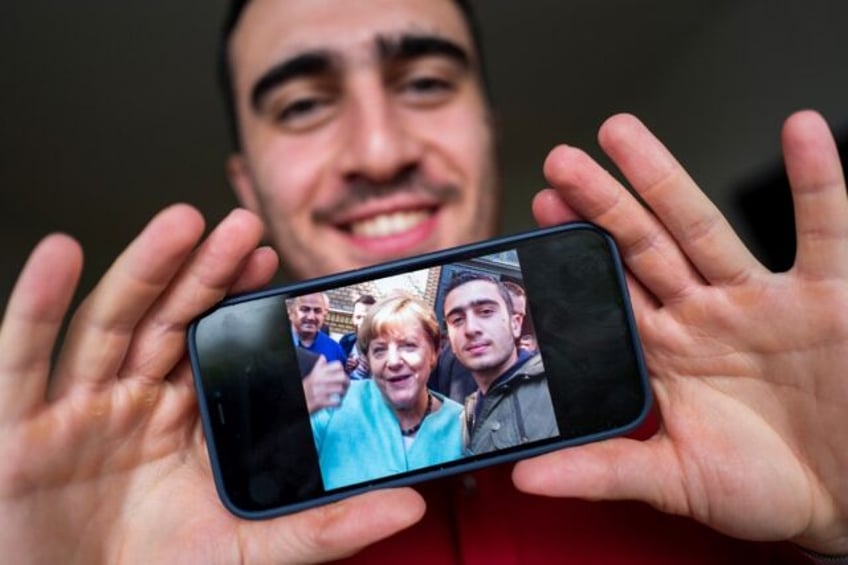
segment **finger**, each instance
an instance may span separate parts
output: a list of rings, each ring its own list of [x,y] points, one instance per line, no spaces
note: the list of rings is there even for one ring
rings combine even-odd
[[[272,279],[279,267],[279,261],[277,253],[271,247],[260,247],[255,250],[246,261],[238,278],[227,293],[234,294],[252,291],[267,285]],[[169,379],[174,383],[189,388],[192,394],[194,393],[192,372],[186,358],[179,363],[186,367],[180,367],[171,373]]]
[[[702,284],[702,279],[693,269],[680,249],[652,214],[619,184],[612,176],[581,150],[566,146],[560,146],[552,151],[546,159],[544,167],[545,175],[566,206],[588,221],[598,224],[612,234],[620,250],[625,264],[645,288],[662,302],[686,295],[691,286]]]
[[[322,353],[315,362],[312,371],[310,372],[310,376],[315,375],[321,375],[325,371],[328,364],[329,364],[325,356]]]
[[[323,393],[328,396],[336,395],[337,398],[345,394],[347,387],[347,382],[339,381],[325,383],[323,387]],[[335,402],[340,402],[340,400],[336,400]]]
[[[190,322],[224,298],[228,291],[235,282],[249,258],[254,252],[263,232],[262,224],[255,215],[245,210],[233,210],[214,230],[184,265],[172,282],[140,323],[136,331],[121,371],[121,377],[134,376],[156,383],[167,377],[186,352],[185,333]]]
[[[320,376],[326,364],[326,359],[323,355],[319,355],[308,374],[302,380],[302,385],[308,408],[310,414],[319,409],[321,401],[320,394],[320,384],[321,380]]]
[[[848,198],[844,176],[836,146],[826,123],[820,115],[810,110],[792,115],[785,124],[782,139],[788,177],[792,188],[798,245],[795,266],[798,271],[811,276],[848,276]]]
[[[714,284],[741,282],[764,269],[741,241],[719,210],[715,207],[671,154],[638,119],[629,115],[619,115],[611,118],[600,128],[599,141],[605,152],[609,155],[664,226],[681,247],[690,261],[705,279]]]
[[[350,379],[344,367],[340,361],[334,361],[329,363],[326,375],[327,379],[337,383],[346,384]]]
[[[542,190],[535,195],[532,202],[532,211],[535,219],[539,226],[544,227],[555,225],[570,221],[575,221],[581,219],[577,213],[569,207],[559,196],[554,189],[547,188]]]
[[[335,408],[341,405],[343,396],[339,393],[331,393],[326,396],[326,401],[321,408]]]
[[[230,293],[248,292],[259,288],[268,284],[278,269],[279,263],[278,256],[272,248],[262,247],[255,250],[247,260],[239,277],[230,289]],[[193,397],[194,393],[194,383],[191,368],[186,356],[180,362],[175,370],[170,373],[169,380]]]
[[[424,513],[425,505],[421,496],[412,489],[378,490],[325,506],[267,522],[253,522],[246,525],[245,538],[251,540],[245,562],[265,562],[284,556],[290,562],[316,562],[336,559],[350,555],[367,546],[410,526],[420,520]]]
[[[581,219],[579,215],[566,204],[554,189],[547,188],[537,193],[532,201],[533,214],[538,224],[543,227]],[[628,288],[633,305],[638,311],[655,308],[658,304],[633,275],[625,273]]]
[[[518,463],[513,472],[513,479],[517,488],[528,493],[562,497],[573,497],[591,500],[641,500],[665,512],[678,514],[685,513],[685,493],[676,473],[672,454],[667,451],[663,440],[655,438],[645,441],[623,438],[619,438],[572,448],[568,448]]]
[[[72,319],[64,346],[59,357],[52,395],[60,396],[77,386],[99,387],[113,380],[127,352],[135,326],[168,285],[199,239],[203,230],[203,219],[197,211],[187,205],[176,205],[167,208],[155,216],[136,239],[124,250],[80,307]]]
[[[276,273],[279,265],[278,255],[269,247],[262,247],[255,250],[247,260],[244,265],[241,273],[228,292],[233,294],[255,290],[268,284]],[[179,363],[184,366],[173,371],[170,377],[171,382],[189,389],[193,395],[193,383],[191,370],[186,358]]]
[[[47,237],[36,246],[23,269],[11,294],[0,330],[0,422],[14,421],[44,402],[50,372],[51,358],[57,336],[79,280],[82,264],[82,253],[78,244],[69,237],[56,234]]]
[[[279,267],[279,261],[277,253],[271,247],[260,247],[253,252],[245,262],[240,273],[228,292],[230,294],[234,294],[252,291],[262,287],[271,282]]]

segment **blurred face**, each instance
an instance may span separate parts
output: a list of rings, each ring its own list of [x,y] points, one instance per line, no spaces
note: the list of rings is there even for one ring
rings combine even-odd
[[[253,0],[248,4],[230,40],[230,59],[243,152],[229,159],[229,176],[242,204],[263,216],[268,233],[288,268],[301,277],[317,276],[477,240],[493,235],[498,197],[490,116],[479,81],[477,55],[461,14],[452,0]]]
[[[513,307],[513,311],[515,315],[519,316],[519,327],[521,324],[526,314],[526,296],[510,293],[510,296],[512,300]]]
[[[370,306],[366,304],[362,303],[356,303],[353,309],[352,322],[357,329],[359,328],[367,313]]]
[[[517,360],[516,343],[520,330],[519,316],[510,313],[496,285],[488,281],[472,281],[451,290],[445,298],[444,307],[449,339],[453,351],[460,363],[470,370],[481,389],[485,392],[491,382],[506,371]]]
[[[384,396],[397,412],[418,409],[426,397],[426,384],[437,358],[434,346],[421,325],[414,325],[407,328],[396,328],[381,335],[371,341],[368,351],[368,358],[374,380]]]
[[[535,336],[531,335],[525,335],[520,338],[519,344],[519,348],[531,353],[535,353],[538,349],[538,345]]]
[[[327,314],[327,303],[322,294],[313,294],[296,298],[289,310],[289,314],[290,320],[295,331],[300,339],[311,343],[317,333],[324,324],[324,320]]]

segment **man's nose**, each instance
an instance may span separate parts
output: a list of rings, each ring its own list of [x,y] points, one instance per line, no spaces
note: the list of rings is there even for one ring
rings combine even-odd
[[[474,336],[479,334],[481,330],[479,322],[473,314],[470,314],[466,316],[464,327],[465,334],[469,336]]]
[[[404,110],[393,103],[392,95],[379,80],[362,81],[351,95],[347,119],[348,136],[340,162],[343,176],[350,182],[365,180],[371,183],[389,183],[415,167],[420,159],[421,145],[404,116]]]

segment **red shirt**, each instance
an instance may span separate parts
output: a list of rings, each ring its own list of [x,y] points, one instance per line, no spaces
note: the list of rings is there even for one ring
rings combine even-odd
[[[427,501],[427,514],[418,524],[343,561],[349,564],[415,564],[516,565],[587,563],[667,564],[692,563],[810,563],[792,544],[747,542],[725,536],[690,519],[664,514],[641,502],[592,502],[527,495],[516,490],[511,481],[511,463],[423,484],[416,487]],[[654,419],[634,435],[647,438],[657,426]]]

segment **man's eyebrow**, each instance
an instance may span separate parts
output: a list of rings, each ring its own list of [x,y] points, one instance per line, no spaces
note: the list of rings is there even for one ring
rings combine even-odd
[[[434,55],[446,57],[458,63],[464,68],[468,68],[471,62],[468,52],[456,42],[437,35],[423,34],[403,34],[396,37],[382,36],[378,38],[378,50],[381,60],[388,61],[399,61],[410,60],[422,57]]]
[[[472,308],[476,308],[482,306],[500,306],[500,304],[497,300],[491,299],[485,298],[487,299],[476,299],[471,302],[469,306]]]
[[[332,67],[332,57],[327,52],[318,50],[301,53],[274,66],[263,74],[256,82],[251,91],[250,101],[254,110],[259,111],[263,98],[272,90],[281,86],[287,82],[299,78],[313,76],[325,73]]]
[[[445,318],[448,318],[455,314],[461,313],[468,309],[472,309],[477,308],[481,306],[491,306],[489,305],[499,306],[498,300],[490,299],[476,299],[466,304],[454,307],[450,311],[445,314]]]

